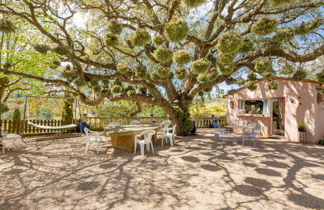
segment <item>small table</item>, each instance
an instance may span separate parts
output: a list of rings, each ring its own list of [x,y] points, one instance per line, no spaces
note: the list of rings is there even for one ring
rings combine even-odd
[[[122,125],[112,126],[106,127],[104,131],[105,135],[106,136],[110,136],[111,138],[112,146],[115,148],[125,150],[130,152],[134,151],[135,140],[135,136],[140,134],[144,131],[149,130],[153,130],[157,131],[161,129],[163,126],[162,124],[140,124],[136,125]],[[156,143],[157,139],[157,134],[155,134],[152,139],[153,143]]]

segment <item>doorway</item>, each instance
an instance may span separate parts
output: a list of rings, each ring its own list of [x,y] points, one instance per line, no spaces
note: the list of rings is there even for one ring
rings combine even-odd
[[[285,110],[280,110],[280,108],[281,108],[279,103],[280,103],[278,99],[273,99],[272,102],[272,134],[275,135],[284,136],[284,128],[283,113],[281,113]]]

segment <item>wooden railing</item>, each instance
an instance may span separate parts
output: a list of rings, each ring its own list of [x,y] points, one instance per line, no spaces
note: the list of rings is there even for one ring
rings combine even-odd
[[[7,133],[12,133],[28,135],[29,134],[33,134],[60,133],[70,131],[74,131],[75,129],[76,128],[70,129],[59,130],[41,129],[27,124],[27,120],[2,120],[0,121],[1,125],[1,128]],[[32,123],[45,126],[63,126],[61,125],[71,124],[71,122],[67,122],[62,120],[30,120]],[[72,124],[79,124],[80,120],[73,120]]]
[[[70,131],[74,131],[76,129],[54,130],[46,129],[42,129],[28,125],[27,121],[19,120],[21,121],[11,120],[4,120],[0,121],[2,129],[7,133],[26,134],[24,135],[35,134],[59,133]],[[103,130],[105,126],[113,122],[117,122],[123,124],[128,124],[136,118],[126,117],[89,117],[88,119],[89,127],[94,130]],[[223,127],[226,123],[226,117],[216,117],[214,118],[192,118],[192,121],[195,121],[196,127],[199,128],[208,128],[212,127],[212,120],[218,120]],[[41,125],[48,126],[58,126],[65,125],[71,123],[60,120],[30,120],[30,122]],[[143,123],[147,123],[156,122],[161,123],[169,118],[163,117],[141,117],[137,119]],[[75,124],[79,124],[80,120],[74,120],[73,123]]]
[[[104,129],[104,127],[113,122],[117,122],[123,124],[128,124],[133,120],[136,118],[126,117],[90,117],[89,120],[89,127],[94,130],[100,130]],[[192,121],[195,121],[196,127],[199,128],[208,128],[212,127],[212,121],[215,120],[219,121],[222,126],[226,124],[226,118],[224,115],[224,117],[204,118],[192,118]],[[149,123],[154,121],[156,122],[160,122],[160,123],[168,119],[169,118],[163,117],[141,117],[137,119],[143,123]]]

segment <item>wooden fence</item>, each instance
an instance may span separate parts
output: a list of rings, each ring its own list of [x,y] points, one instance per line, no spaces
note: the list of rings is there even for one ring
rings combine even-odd
[[[75,128],[71,129],[58,130],[42,129],[32,126],[27,124],[27,120],[2,120],[0,121],[1,127],[6,133],[12,133],[28,135],[31,134],[37,134],[56,133],[61,133],[75,130]],[[62,120],[30,120],[32,123],[45,126],[60,126],[68,124],[71,124],[71,122],[67,122]],[[79,124],[80,120],[73,120],[72,124]]]
[[[27,121],[19,120],[21,121],[11,120],[4,120],[0,121],[2,129],[7,133],[12,133],[28,135],[33,134],[61,133],[69,131],[73,131],[76,129],[55,130],[45,129],[41,129],[27,124]],[[113,122],[116,122],[124,124],[128,124],[136,118],[126,117],[90,117],[88,122],[91,129],[96,130],[103,130],[105,126]],[[192,121],[195,121],[196,127],[199,128],[208,128],[212,127],[212,120],[218,120],[223,127],[226,123],[226,117],[216,117],[214,118],[192,118]],[[30,122],[40,125],[47,126],[59,126],[68,124],[72,124],[70,122],[66,122],[62,120],[30,120]],[[168,119],[165,117],[142,117],[137,119],[143,123],[159,122],[160,123]],[[81,121],[77,120],[74,120],[73,123],[77,124]]]

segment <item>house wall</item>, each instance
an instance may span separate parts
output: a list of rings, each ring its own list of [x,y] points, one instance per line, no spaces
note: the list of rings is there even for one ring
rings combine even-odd
[[[307,142],[312,143],[316,143],[320,138],[324,137],[324,105],[317,103],[317,88],[321,86],[317,83],[305,82],[298,82],[282,79],[276,79],[278,86],[278,90],[269,90],[267,87],[270,81],[262,80],[257,83],[258,88],[254,91],[251,91],[247,88],[242,88],[233,95],[227,96],[228,102],[228,122],[234,124],[243,124],[243,125],[252,121],[258,121],[261,126],[261,135],[266,136],[272,135],[272,120],[271,116],[253,116],[241,115],[238,113],[239,107],[239,100],[258,99],[269,99],[283,97],[285,98],[285,138],[291,141],[299,141],[299,134],[297,128],[299,123],[304,123],[308,126],[307,133]],[[234,101],[233,108],[231,106],[231,101]]]

